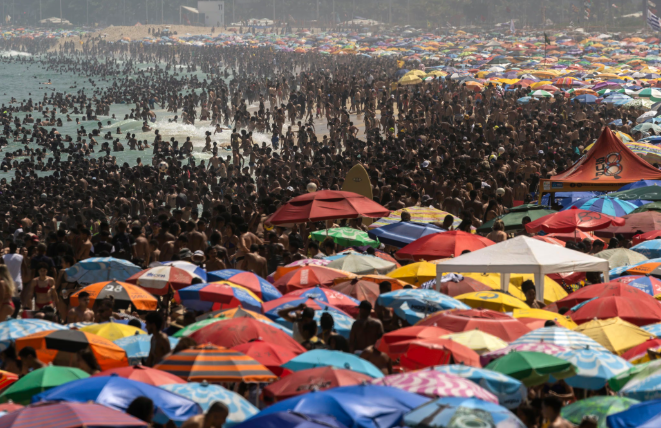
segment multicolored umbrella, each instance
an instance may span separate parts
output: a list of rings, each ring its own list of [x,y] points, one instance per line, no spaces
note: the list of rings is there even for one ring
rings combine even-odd
[[[652,163],[661,161],[661,149],[655,145],[641,142],[632,142],[624,144],[630,149],[637,155],[642,158]],[[650,124],[641,124],[640,127],[645,128],[643,125],[652,125],[646,128],[655,127],[657,130],[660,129],[658,126]],[[647,130],[642,132],[648,132]]]
[[[249,290],[239,285],[226,281],[210,283],[202,283],[188,286],[179,290],[178,293],[184,306],[191,309],[205,312],[210,310],[227,309],[240,306],[253,311],[261,311],[262,307],[262,300]]]
[[[310,234],[311,238],[317,241],[322,241],[329,237],[337,244],[345,247],[356,246],[369,246],[374,248],[378,248],[380,244],[379,241],[370,238],[366,232],[348,227],[340,227],[315,231]]]
[[[611,198],[606,196],[586,199],[582,199],[573,203],[570,207],[564,208],[562,211],[573,208],[574,207],[578,209],[601,213],[615,217],[620,217],[628,214],[639,207],[629,202],[615,198]]]
[[[632,251],[639,253],[649,259],[657,258],[661,257],[661,239],[651,239],[640,243],[631,248]]]
[[[66,275],[69,282],[76,282],[84,286],[112,280],[121,281],[125,281],[142,270],[140,267],[126,260],[109,257],[94,257],[80,261],[73,266],[65,270]]]
[[[151,335],[140,334],[138,335],[129,336],[113,341],[115,344],[126,351],[128,362],[131,366],[142,363],[149,355],[151,348]],[[175,337],[168,337],[171,349],[174,349],[179,341],[179,339]]]
[[[619,374],[608,381],[608,385],[613,391],[618,392],[630,381],[635,378],[638,379],[642,379],[647,378],[661,371],[661,360],[653,360],[648,362],[636,365],[635,365],[628,370]]]
[[[204,269],[197,265],[193,263],[185,261],[167,261],[165,262],[154,262],[150,264],[150,268],[154,267],[163,266],[172,266],[186,271],[190,273],[195,276],[199,277],[205,282],[214,282],[207,279],[207,273]]]
[[[523,351],[546,353],[550,355],[553,355],[570,350],[570,348],[542,342],[540,343],[535,343],[511,345],[483,354],[480,359],[483,366],[485,366],[494,360],[510,353],[510,352]]]
[[[355,312],[360,302],[359,300],[337,291],[327,288],[323,288],[316,286],[316,287],[300,290],[298,290],[288,293],[283,297],[281,302],[287,301],[286,299],[296,298],[297,299],[304,298],[314,299],[319,302],[324,302],[347,313]]]
[[[410,214],[412,222],[423,223],[435,223],[442,224],[448,215],[454,219],[452,226],[456,228],[461,222],[461,218],[455,216],[447,212],[429,207],[419,207],[415,206],[405,208],[391,212],[387,217],[382,218],[368,226],[369,229],[375,229],[390,224],[401,222],[401,214],[405,211]]]
[[[195,275],[185,270],[170,266],[158,266],[141,271],[126,279],[126,282],[138,285],[154,295],[167,295],[172,289],[179,290],[191,285],[194,278],[200,278]]]
[[[322,330],[321,325],[321,318],[324,313],[328,313],[333,319],[333,331],[348,339],[350,338],[350,333],[353,325],[356,320],[352,317],[337,312],[321,310],[314,310],[314,319],[319,327],[319,334]],[[275,321],[276,325],[280,326],[283,330],[291,331],[293,327],[292,323],[281,318],[277,318]]]
[[[575,367],[570,363],[554,356],[536,352],[522,351],[516,352],[512,352],[488,364],[485,368],[491,370],[502,373],[517,379],[521,380],[523,384],[529,387],[544,384],[552,377],[556,379],[563,379],[576,375]]]
[[[658,324],[653,324],[645,326],[640,327],[646,331],[652,336],[654,336],[661,337],[661,323],[656,323]]]
[[[162,385],[161,388],[190,399],[200,405],[205,413],[213,403],[218,402],[222,403],[228,408],[229,412],[226,422],[223,426],[227,428],[242,422],[258,414],[260,410],[253,405],[240,395],[218,385],[211,385],[207,382],[192,382],[180,384]]]
[[[574,349],[583,349],[587,347],[594,350],[605,352],[610,352],[597,342],[584,334],[580,333],[560,327],[544,327],[523,335],[511,343],[511,345],[537,344],[541,343],[554,345]]]
[[[482,388],[476,384],[462,377],[433,370],[418,370],[416,371],[390,375],[378,379],[374,379],[369,382],[374,385],[382,385],[394,387],[410,392],[434,398],[443,397],[454,397],[477,398],[494,403],[498,403],[498,398],[493,394]]]
[[[222,382],[269,382],[277,378],[267,368],[250,357],[239,352],[207,344],[182,351],[166,358],[154,367],[156,368],[171,373],[189,382],[196,381],[206,381],[215,383]]]
[[[88,286],[74,293],[70,297],[70,302],[71,306],[78,306],[78,295],[83,291],[89,293],[89,306],[92,307],[97,299],[101,300],[111,296],[114,298],[116,309],[127,309],[132,305],[136,310],[149,311],[156,310],[158,301],[155,297],[148,293],[140,287],[131,284],[113,280],[96,283]]]
[[[606,422],[607,416],[627,410],[631,406],[639,403],[639,401],[623,397],[607,396],[595,396],[577,401],[562,408],[561,413],[561,417],[576,425],[580,425],[583,419],[587,415],[592,415],[598,417],[598,428],[609,428]]]
[[[92,376],[94,377],[117,376],[134,381],[138,381],[144,383],[154,386],[160,386],[165,385],[186,383],[184,380],[170,373],[138,364],[138,365],[117,368],[103,371]]]
[[[570,350],[556,354],[554,356],[572,364],[576,370],[576,375],[564,380],[571,386],[591,390],[603,389],[609,379],[633,367],[629,362],[609,352],[600,352],[588,348],[580,350]]]
[[[1,370],[0,371],[0,391],[3,390],[17,381],[19,377],[15,374],[7,371]],[[1,408],[0,407],[0,411],[8,411],[10,410],[5,410]]]
[[[236,318],[232,319],[227,319],[212,323],[188,335],[198,343],[205,343],[228,348],[249,342],[256,339],[260,339],[283,346],[295,353],[302,353],[306,350],[297,342],[281,330],[264,323],[251,318]]]
[[[228,281],[246,288],[252,292],[263,301],[270,301],[283,296],[270,282],[253,273],[236,269],[225,269],[207,273],[208,282]]]
[[[30,404],[32,397],[42,392],[72,381],[89,377],[89,374],[79,369],[71,367],[47,366],[42,368],[34,370],[24,376],[18,381],[14,383],[0,394],[0,402],[4,403],[10,401],[21,404],[26,405]]]
[[[489,370],[461,365],[456,364],[452,365],[435,366],[433,370],[443,373],[455,375],[469,380],[483,388],[496,396],[500,405],[510,409],[516,409],[527,397],[527,388],[518,380],[500,373]]]
[[[661,371],[656,370],[652,373],[644,377],[642,372],[636,375],[626,383],[626,385],[619,391],[619,395],[641,401],[657,400],[657,399],[661,398]]]
[[[652,338],[628,350],[621,355],[622,358],[635,365],[641,364],[650,361],[649,351],[654,351],[659,352],[661,349],[661,338]]]
[[[372,377],[355,371],[330,366],[326,366],[298,371],[288,375],[273,383],[264,388],[264,396],[272,400],[279,401],[314,391],[321,391],[344,386],[359,385],[372,379]]]
[[[36,319],[9,319],[0,323],[0,351],[3,351],[9,347],[11,343],[20,338],[45,331],[62,330],[68,330],[68,327],[59,324],[44,320]]]
[[[413,428],[452,428],[456,426],[456,420],[464,426],[524,428],[525,426],[514,414],[504,407],[496,404],[475,398],[449,397],[443,397],[425,404],[406,414],[404,418],[404,425]]]
[[[313,368],[330,366],[352,370],[376,378],[383,378],[383,374],[378,368],[368,361],[360,358],[358,356],[338,351],[315,349],[301,354],[281,366],[295,372]]]
[[[36,428],[43,427],[46,420],[48,428],[62,428],[83,427],[96,428],[101,427],[136,428],[148,428],[148,423],[117,410],[104,406],[91,403],[45,402],[32,405],[8,414],[0,419],[0,428]]]
[[[273,320],[278,320],[278,312],[284,309],[292,309],[302,304],[303,304],[317,311],[326,311],[343,315],[348,316],[351,315],[341,309],[323,301],[312,298],[300,297],[283,297],[263,304],[264,315]],[[349,304],[349,296],[346,296],[347,300],[347,304]]]
[[[398,316],[407,320],[411,325],[423,319],[428,315],[435,312],[448,309],[470,309],[469,306],[451,297],[442,294],[434,290],[424,289],[404,289],[381,294],[377,300],[377,304],[386,307],[393,308]]]
[[[661,294],[661,281],[658,279],[653,277],[640,275],[629,275],[616,278],[611,280],[610,282],[622,283],[636,288],[652,296],[656,296]],[[659,254],[661,255],[661,251]]]
[[[446,230],[439,227],[433,224],[413,222],[406,222],[400,221],[400,222],[388,224],[368,231],[369,238],[375,239],[384,244],[394,246],[399,248],[403,247],[420,238],[435,233],[445,232]]]

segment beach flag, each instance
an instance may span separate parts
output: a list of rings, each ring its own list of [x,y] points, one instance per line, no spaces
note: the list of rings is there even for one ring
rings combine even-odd
[[[655,31],[661,31],[661,23],[659,19],[652,11],[648,9],[647,22],[651,29]]]
[[[511,19],[510,24],[510,32],[513,33],[515,32],[515,28],[514,24],[513,19]]]

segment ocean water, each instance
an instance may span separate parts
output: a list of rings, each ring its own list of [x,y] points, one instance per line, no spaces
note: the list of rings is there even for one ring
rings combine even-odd
[[[99,146],[95,146],[96,152],[90,155],[95,158],[102,157],[106,153],[100,151],[100,146],[104,141],[103,137],[109,130],[114,138],[119,138],[125,149],[121,152],[111,152],[111,156],[116,156],[118,165],[124,162],[134,165],[138,157],[145,163],[150,163],[153,157],[151,148],[143,151],[129,149],[126,138],[127,133],[135,134],[138,140],[147,140],[151,147],[154,137],[154,130],[158,129],[164,140],[169,140],[173,136],[181,146],[189,136],[194,145],[194,157],[197,161],[210,158],[212,153],[202,153],[206,132],[211,131],[212,142],[217,142],[219,146],[230,142],[231,131],[226,130],[219,134],[213,135],[214,130],[209,121],[196,120],[195,125],[186,125],[182,123],[171,123],[167,121],[176,115],[156,105],[154,111],[157,116],[156,123],[150,123],[152,131],[142,132],[142,120],[123,119],[129,113],[135,104],[113,104],[110,108],[110,116],[98,116],[98,121],[82,121],[77,126],[75,120],[83,115],[68,114],[74,121],[66,123],[66,116],[58,113],[57,117],[62,117],[63,127],[55,127],[63,136],[70,135],[76,141],[77,131],[82,124],[88,133],[98,127],[98,122],[102,123],[101,135],[96,138]],[[14,62],[1,62],[0,67],[0,104],[9,105],[12,97],[17,99],[18,103],[31,97],[35,104],[42,100],[45,93],[50,97],[51,93],[75,94],[82,89],[89,98],[112,83],[112,78],[104,81],[94,76],[91,77],[96,86],[89,82],[90,78],[72,73],[61,74],[48,71],[37,63],[29,64]],[[253,132],[253,140],[261,146],[263,142],[270,146],[270,135]],[[10,141],[9,145],[2,148],[2,152],[13,151],[25,147],[19,142]],[[29,54],[12,51],[0,52],[0,57],[20,56],[29,57]],[[0,178],[4,177],[9,178],[15,175],[14,170],[4,173],[0,171]],[[221,149],[218,154],[222,157],[226,157],[232,153],[226,149]],[[138,64],[139,68],[144,69],[155,66],[153,64]],[[35,111],[31,113],[34,118],[41,117],[41,112]],[[200,80],[206,77],[205,73],[195,72]],[[14,113],[21,119],[28,113]],[[121,128],[122,135],[116,134],[117,127]],[[51,172],[37,172],[38,175],[47,175]],[[39,147],[33,143],[28,146],[34,149]],[[181,109],[176,114],[181,118]],[[189,74],[182,70],[179,74]],[[50,79],[51,85],[45,84]],[[117,119],[112,119],[113,113]],[[1,152],[0,157],[5,157]]]

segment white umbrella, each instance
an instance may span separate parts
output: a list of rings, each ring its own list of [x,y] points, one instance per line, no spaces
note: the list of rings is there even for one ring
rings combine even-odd
[[[657,110],[651,110],[647,112],[638,117],[636,120],[637,123],[643,123],[648,119],[656,117],[658,113]]]

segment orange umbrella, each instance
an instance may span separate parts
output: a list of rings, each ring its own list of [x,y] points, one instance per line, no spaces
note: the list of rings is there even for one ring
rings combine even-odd
[[[475,367],[481,367],[479,354],[467,347],[450,339],[434,339],[432,340],[420,340],[409,342],[404,353],[400,358],[400,364],[408,369],[415,370],[438,365],[455,364],[460,364]]]
[[[204,344],[169,356],[153,368],[171,373],[189,382],[201,382],[205,380],[211,383],[226,382],[271,382],[277,377],[264,366],[251,357],[237,351],[227,349],[209,344]]]
[[[77,330],[53,330],[35,333],[16,340],[16,350],[19,351],[25,347],[29,346],[35,349],[40,360],[45,363],[53,362],[56,358],[65,360],[73,358],[73,354],[88,348],[92,351],[98,363],[102,370],[128,366],[128,360],[125,350],[112,342],[100,336]]]
[[[424,340],[432,340],[441,338],[452,333],[451,331],[439,327],[431,326],[410,326],[393,331],[385,334],[377,341],[376,346],[380,351],[385,352],[392,357],[396,357],[406,351],[408,344],[413,341]]]
[[[371,281],[365,281],[356,278],[342,282],[330,288],[333,290],[354,298],[360,301],[367,300],[374,306],[376,301],[380,294],[379,284]]]
[[[113,280],[114,281],[108,281],[96,283],[88,286],[71,295],[70,302],[72,306],[78,306],[78,295],[84,291],[90,294],[90,299],[89,306],[92,307],[97,299],[103,299],[110,296],[114,297],[115,303],[117,309],[128,309],[131,304],[138,310],[151,311],[156,310],[158,302],[156,298],[139,286]]]
[[[7,371],[0,370],[0,391],[1,391],[12,384],[18,380],[18,375],[15,374]]]

